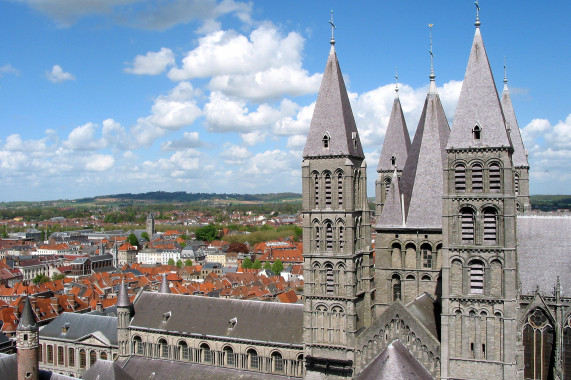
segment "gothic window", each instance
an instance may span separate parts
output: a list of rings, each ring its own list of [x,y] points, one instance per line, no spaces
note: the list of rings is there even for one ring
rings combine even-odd
[[[516,173],[514,176],[514,187],[515,195],[519,195],[519,175]]]
[[[470,208],[466,207],[461,210],[461,233],[462,243],[466,244],[470,244],[474,242],[474,211]]]
[[[538,379],[545,380],[553,378],[554,344],[554,330],[546,314],[541,309],[537,308],[529,315],[523,330],[524,360],[524,379]]]
[[[315,225],[315,244],[316,250],[319,250],[320,248],[320,227],[319,225]]]
[[[395,273],[392,277],[392,283],[393,301],[401,300],[402,299],[401,290],[401,282],[400,277],[396,274]]]
[[[184,341],[182,341],[178,344],[180,359],[187,361],[189,360],[189,348],[186,342]]]
[[[134,353],[138,354],[139,355],[143,355],[143,346],[141,337],[137,336],[136,335],[133,339],[133,345]]]
[[[228,346],[227,346],[223,349],[226,361],[226,365],[230,367],[235,367],[236,364],[235,355],[232,348]]]
[[[400,244],[396,242],[392,244],[391,261],[391,267],[394,268],[401,268],[402,266],[402,259],[401,246]]]
[[[283,372],[284,370],[284,364],[282,355],[278,352],[273,352],[271,356],[272,362],[273,371],[276,372]]]
[[[314,177],[314,184],[315,208],[319,208],[319,178],[318,174],[315,174]]]
[[[204,343],[200,345],[200,350],[202,361],[205,363],[212,363],[212,351],[211,351],[209,346],[205,343]]]
[[[90,367],[93,366],[97,359],[96,354],[96,352],[92,350],[91,352],[90,350],[90,358],[89,363],[90,361]]]
[[[474,164],[472,167],[472,191],[475,192],[482,192],[483,190],[483,173],[482,166],[479,164]]]
[[[68,366],[70,367],[74,367],[75,365],[75,352],[73,348],[69,348],[68,351]]]
[[[64,365],[64,348],[60,346],[58,348],[58,365]]]
[[[335,290],[334,278],[333,265],[329,263],[325,265],[326,279],[326,294],[334,294]]]
[[[390,189],[391,183],[391,179],[390,177],[386,177],[384,181],[385,185],[385,198],[387,197]]]
[[[484,244],[489,245],[495,245],[497,241],[497,214],[495,209],[491,208],[486,208],[484,211],[484,223],[483,227],[484,233]]]
[[[432,255],[431,246],[426,243],[421,246],[421,252],[423,263],[423,268],[432,268]]]
[[[164,358],[168,358],[169,354],[168,345],[166,340],[165,339],[161,339],[158,341],[159,349],[159,355]]]
[[[259,369],[259,357],[256,351],[257,350],[251,349],[247,351],[247,355],[249,359],[249,368],[252,369]]]
[[[81,349],[79,353],[80,359],[80,368],[84,369],[85,367],[86,369],[86,354],[85,350]]]
[[[332,226],[330,222],[329,222],[325,224],[326,234],[326,250],[328,251],[332,251],[333,247],[333,230]]]
[[[329,134],[324,134],[322,141],[323,145],[323,148],[329,148],[330,138],[328,135]]]
[[[484,266],[482,261],[478,260],[473,260],[470,264],[470,293],[475,294],[483,294],[484,280]]]
[[[339,233],[339,250],[341,254],[343,252],[344,244],[344,230],[345,230],[343,225],[339,225],[338,229]]]
[[[343,173],[341,172],[339,172],[337,176],[337,186],[338,200],[338,204],[339,208],[342,208],[343,206]]]
[[[326,208],[331,208],[332,204],[332,181],[331,176],[328,172],[325,176],[325,204]]]
[[[455,167],[455,191],[458,192],[465,192],[466,190],[466,170],[464,164],[460,164]]]
[[[501,190],[501,183],[500,166],[496,163],[492,163],[489,167],[489,174],[490,192],[500,192]]]
[[[49,363],[53,363],[54,360],[53,355],[53,347],[52,345],[48,345],[47,348],[47,362]]]
[[[476,125],[473,129],[473,137],[474,141],[479,141],[481,140],[481,136],[482,130],[480,126]]]

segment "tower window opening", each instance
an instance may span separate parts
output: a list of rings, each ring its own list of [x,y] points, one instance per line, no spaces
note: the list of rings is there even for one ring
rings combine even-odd
[[[460,164],[455,167],[455,191],[458,192],[465,192],[466,188],[466,173],[465,166]]]
[[[329,148],[330,138],[326,133],[323,137],[322,141],[323,143],[323,148]]]
[[[331,224],[327,222],[326,227],[326,247],[327,251],[331,251],[333,248],[333,229]]]
[[[331,208],[332,204],[332,183],[331,176],[330,174],[326,174],[325,179],[325,202],[326,208]]]
[[[390,191],[391,182],[392,182],[390,177],[386,177],[384,183],[385,181],[385,198],[388,197],[389,189]]]
[[[500,192],[501,188],[501,181],[500,168],[498,164],[496,163],[492,163],[489,168],[490,186],[490,192]]]
[[[423,244],[421,248],[422,257],[423,263],[423,268],[432,268],[432,262],[433,260],[432,253],[430,245],[426,244]]]
[[[473,129],[473,137],[474,141],[480,141],[481,139],[481,134],[482,130],[480,126],[476,125]]]
[[[514,179],[514,187],[515,195],[519,195],[519,175],[515,174]]]
[[[342,208],[343,206],[343,175],[342,173],[338,173],[337,179],[338,195],[338,204],[339,208]]]
[[[396,157],[397,156],[393,155],[391,157],[391,165],[394,167],[396,164]]]
[[[474,260],[470,265],[470,278],[471,294],[483,294],[484,278],[484,267],[482,262],[478,260]]]
[[[334,275],[333,268],[331,264],[327,264],[325,267],[326,273],[326,293],[329,294],[334,294],[335,287],[334,286]]]
[[[315,208],[318,208],[319,206],[319,178],[317,174],[316,174],[314,178],[314,184],[315,202]]]
[[[497,217],[496,212],[493,208],[488,208],[484,210],[484,244],[491,245],[496,244],[497,238]]]
[[[472,209],[468,208],[461,209],[461,237],[463,243],[473,243],[474,239],[474,213]]]
[[[339,226],[339,247],[340,251],[342,251],[344,247],[344,228],[343,226]]]
[[[393,301],[401,300],[401,281],[399,276],[395,274],[392,278]]]
[[[476,164],[472,166],[472,191],[475,192],[482,192],[483,190],[483,174],[482,167],[480,164]]]
[[[316,249],[319,250],[320,248],[320,228],[319,226],[315,226],[315,241]]]

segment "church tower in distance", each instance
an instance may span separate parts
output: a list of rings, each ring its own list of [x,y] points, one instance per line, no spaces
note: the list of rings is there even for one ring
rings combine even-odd
[[[26,297],[20,320],[19,321],[16,332],[17,354],[18,380],[39,380],[39,375],[38,355],[39,347],[39,329],[28,297]]]
[[[511,141],[480,31],[480,22],[477,18],[476,29],[466,72],[446,150],[447,160],[444,171],[443,220],[442,310],[441,321],[441,375],[442,379],[469,378],[517,379],[517,359],[521,344],[517,336],[518,285],[519,281],[516,248],[516,199],[514,187],[514,165],[512,159],[514,148]]]
[[[131,353],[129,349],[130,338],[129,335],[129,325],[131,320],[134,315],[134,307],[129,298],[128,293],[127,286],[125,283],[121,283],[118,293],[116,306],[117,308],[117,328],[118,350],[118,357],[121,359],[127,359]]]
[[[306,379],[317,379],[350,378],[354,375],[355,352],[355,338],[358,331],[369,326],[372,320],[372,310],[373,262],[370,238],[371,234],[370,217],[366,189],[366,169],[365,158],[334,47],[335,42],[332,35],[331,47],[303,154],[302,173],[303,209],[303,248],[305,285],[304,290],[304,351],[306,363]]]

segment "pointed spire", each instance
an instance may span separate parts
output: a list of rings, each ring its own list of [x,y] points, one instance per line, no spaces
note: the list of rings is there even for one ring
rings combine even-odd
[[[397,96],[394,100],[388,125],[386,131],[384,140],[377,168],[377,172],[385,171],[392,171],[396,166],[403,167],[408,157],[411,145],[410,138],[400,100]]]
[[[505,57],[504,58],[504,86],[501,98],[501,105],[504,116],[505,117],[506,127],[509,131],[510,137],[514,150],[512,156],[512,160],[515,167],[529,167],[529,165],[525,148],[511,99],[509,89],[507,83],[508,83],[506,70]]]
[[[507,135],[504,117],[495,84],[480,31],[478,27],[475,33],[467,67],[455,114],[454,121],[447,148],[498,147],[510,147],[511,143]]]
[[[399,180],[397,173],[397,169],[395,166],[387,198],[384,205],[378,221],[378,227],[404,227],[404,219],[401,194]]]
[[[26,296],[24,302],[23,310],[17,328],[18,331],[38,331],[38,326],[34,313],[31,306],[30,301],[28,296]]]
[[[117,298],[117,302],[116,306],[119,307],[127,307],[131,306],[131,302],[128,295],[128,292],[126,284],[122,281],[121,285],[120,285]]]
[[[160,286],[159,293],[163,293],[166,294],[171,293],[168,280],[167,279],[166,273],[163,273],[162,278],[161,284]]]
[[[434,73],[433,59],[434,57],[433,51],[432,36],[432,26],[435,24],[429,24],[430,38],[430,51],[429,49],[431,65],[429,78],[430,80],[429,93],[435,93],[437,92],[437,88],[435,83],[435,79],[436,77]]]
[[[320,88],[303,153],[304,158],[313,157],[350,156],[358,158],[364,158],[363,152],[347,92],[334,47],[334,39],[332,39],[331,47]],[[332,32],[335,27],[330,20]]]

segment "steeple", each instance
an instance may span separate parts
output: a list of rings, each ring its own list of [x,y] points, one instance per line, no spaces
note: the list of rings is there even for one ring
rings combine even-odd
[[[39,349],[39,329],[28,297],[26,296],[24,301],[24,305],[16,331],[17,365],[17,379],[22,380],[35,380],[39,379],[38,351]]]
[[[303,153],[303,158],[317,157],[348,156],[359,158],[364,158],[363,152],[346,89],[334,47],[335,41],[332,34],[331,47],[320,88]],[[334,27],[332,23],[332,31]]]
[[[127,307],[131,306],[131,302],[128,295],[127,285],[123,282],[122,282],[119,288],[117,299],[117,303],[116,306],[119,307]]]
[[[162,278],[161,284],[160,286],[159,293],[163,293],[166,294],[171,293],[168,280],[167,281],[166,273],[163,273]]]
[[[456,110],[454,121],[447,147],[447,149],[458,149],[476,147],[510,147],[511,143],[507,134],[504,117],[493,77],[479,27],[479,16],[476,23],[476,28],[468,64]]]
[[[524,146],[519,127],[512,103],[509,90],[505,63],[504,65],[504,85],[501,97],[501,105],[504,115],[506,123],[506,126],[509,130],[511,140],[514,150],[512,157],[513,163],[515,167],[529,167],[526,151]]]
[[[22,313],[17,329],[19,331],[38,331],[38,325],[35,318],[30,302],[29,297],[26,296]]]

